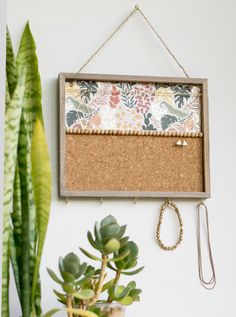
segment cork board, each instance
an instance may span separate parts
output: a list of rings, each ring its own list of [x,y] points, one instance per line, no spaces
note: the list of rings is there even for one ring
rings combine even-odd
[[[60,125],[59,129],[60,139],[60,175],[59,188],[61,196],[77,196],[164,197],[205,198],[210,196],[209,169],[208,121],[207,110],[207,81],[203,79],[168,78],[81,74],[59,74],[60,107]]]

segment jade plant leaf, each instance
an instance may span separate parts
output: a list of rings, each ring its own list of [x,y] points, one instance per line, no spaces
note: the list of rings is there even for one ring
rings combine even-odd
[[[55,282],[59,284],[63,284],[63,281],[58,278],[57,276],[51,269],[47,268],[47,270],[50,276]]]
[[[114,224],[117,224],[117,222],[115,218],[116,217],[114,217],[111,215],[110,215],[106,217],[101,221],[101,227],[103,227]]]
[[[85,255],[91,259],[95,260],[96,261],[101,261],[101,259],[96,256],[93,255],[84,249],[82,248],[80,248],[81,252],[85,254]]]
[[[67,309],[67,312],[70,313],[71,313],[76,316],[87,317],[98,317],[98,315],[90,311],[81,309]]]
[[[82,290],[73,294],[74,297],[82,300],[87,300],[91,299],[94,295],[94,291],[90,289],[86,289]]]

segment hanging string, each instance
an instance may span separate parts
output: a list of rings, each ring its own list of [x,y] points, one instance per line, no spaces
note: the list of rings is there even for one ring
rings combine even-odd
[[[167,45],[158,33],[154,27],[148,19],[144,14],[139,8],[138,6],[137,9],[146,22],[150,27],[161,42],[166,49],[170,55],[174,60],[176,63],[182,70],[186,76],[187,77],[189,78],[189,76],[184,68],[180,63],[172,52],[168,47]]]
[[[145,22],[149,25],[152,30],[166,49],[167,51],[184,73],[189,79],[189,76],[184,68],[177,59],[176,57],[170,49],[156,30],[152,24],[139,7],[140,6],[136,5],[129,15],[125,18],[122,22],[108,37],[89,58],[81,67],[78,71],[79,74],[88,64],[103,48],[113,37],[126,23],[133,16],[135,12],[139,12],[143,18]]]
[[[198,260],[198,266],[199,278],[202,285],[202,286],[208,290],[212,290],[215,287],[216,283],[216,277],[214,263],[212,254],[210,238],[209,219],[208,214],[208,210],[206,206],[202,200],[197,206],[197,240]],[[205,211],[205,215],[207,234],[207,241],[208,251],[210,263],[212,274],[212,276],[209,281],[206,281],[203,274],[202,256],[201,247],[201,225],[200,223],[201,219],[200,215],[201,211],[201,206],[203,206]]]
[[[79,74],[87,65],[99,52],[112,38],[122,27],[130,18],[137,10],[137,9],[136,5],[135,7],[132,11],[123,21],[109,36],[98,48],[91,56],[81,67],[78,71]]]

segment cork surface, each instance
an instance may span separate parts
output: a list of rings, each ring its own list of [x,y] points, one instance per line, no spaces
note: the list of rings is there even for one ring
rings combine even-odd
[[[203,138],[191,138],[144,136],[99,135],[66,134],[65,139],[66,143],[64,184],[66,190],[79,191],[135,191],[140,192],[151,191],[156,192],[160,191],[169,192],[204,192],[203,169]],[[176,143],[179,139],[186,140],[188,146],[176,146]]]

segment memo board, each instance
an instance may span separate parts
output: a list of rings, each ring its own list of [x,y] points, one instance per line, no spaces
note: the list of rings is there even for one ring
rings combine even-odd
[[[59,131],[60,138],[59,153],[59,194],[63,197],[84,197],[88,196],[101,197],[157,197],[206,198],[210,197],[209,154],[207,80],[203,79],[106,75],[60,73],[59,78],[60,118]]]

